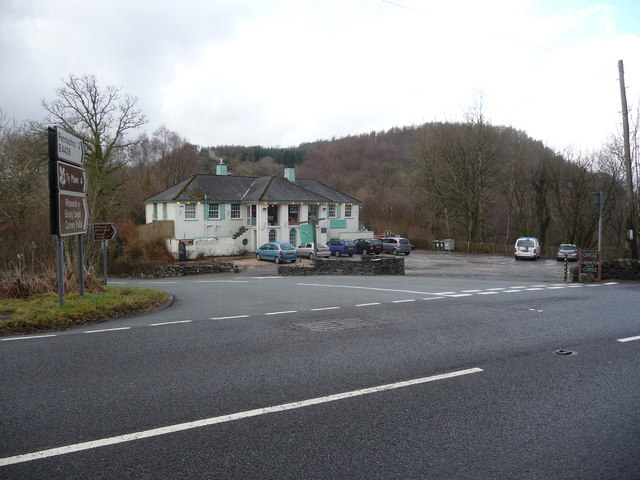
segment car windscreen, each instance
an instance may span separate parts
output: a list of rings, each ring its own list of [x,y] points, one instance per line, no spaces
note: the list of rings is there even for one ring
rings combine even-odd
[[[399,240],[400,244],[405,245],[410,244],[409,240],[405,239],[401,239]]]
[[[329,247],[326,244],[322,243],[318,243],[318,248],[322,248],[325,249]]]
[[[344,244],[346,246],[355,246],[355,243],[352,241],[345,241]]]
[[[285,250],[291,250],[295,249],[295,247],[289,243],[282,243],[284,244],[280,244],[280,249]]]
[[[576,250],[576,246],[571,244],[563,244],[558,247],[562,250]]]

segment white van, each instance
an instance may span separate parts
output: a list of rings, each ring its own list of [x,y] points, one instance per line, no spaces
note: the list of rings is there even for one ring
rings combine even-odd
[[[539,242],[537,238],[533,237],[521,237],[517,239],[514,248],[514,256],[516,261],[522,258],[527,258],[533,260],[537,260],[540,256],[541,251],[541,247]]]

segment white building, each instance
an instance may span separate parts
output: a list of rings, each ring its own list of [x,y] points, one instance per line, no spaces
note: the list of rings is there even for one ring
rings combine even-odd
[[[169,251],[177,257],[182,244],[187,257],[236,255],[251,252],[268,241],[287,241],[295,245],[300,244],[300,225],[309,221],[314,214],[317,220],[316,237],[321,243],[333,238],[354,238],[371,234],[359,231],[359,217],[360,201],[314,180],[296,179],[294,168],[285,168],[285,179],[274,176],[260,177],[240,177],[228,175],[226,165],[220,163],[217,167],[216,175],[195,175],[145,200],[146,222],[165,221],[173,222],[173,237],[167,240]]]

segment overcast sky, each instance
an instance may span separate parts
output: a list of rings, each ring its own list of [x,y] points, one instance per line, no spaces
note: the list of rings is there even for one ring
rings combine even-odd
[[[628,100],[633,108],[640,100],[640,1],[634,0],[185,0],[0,0],[0,107],[7,116],[18,121],[44,118],[41,99],[52,99],[68,74],[94,74],[101,86],[113,85],[138,98],[140,107],[150,120],[145,130],[150,134],[162,125],[201,146],[228,144],[291,147],[305,142],[438,121],[459,121],[481,96],[486,117],[492,124],[513,126],[559,151],[569,147],[582,151],[599,148],[621,124],[618,60],[624,61]]]

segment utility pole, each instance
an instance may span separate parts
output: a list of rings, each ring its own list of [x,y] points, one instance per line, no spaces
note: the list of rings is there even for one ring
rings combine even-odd
[[[624,74],[623,61],[619,59],[618,63],[621,98],[622,105],[623,127],[624,153],[624,159],[626,170],[626,185],[628,201],[627,236],[631,252],[631,258],[638,261],[638,254],[635,227],[635,202],[633,186],[630,146],[630,138],[628,116],[628,110],[626,96],[626,90],[624,78]]]

